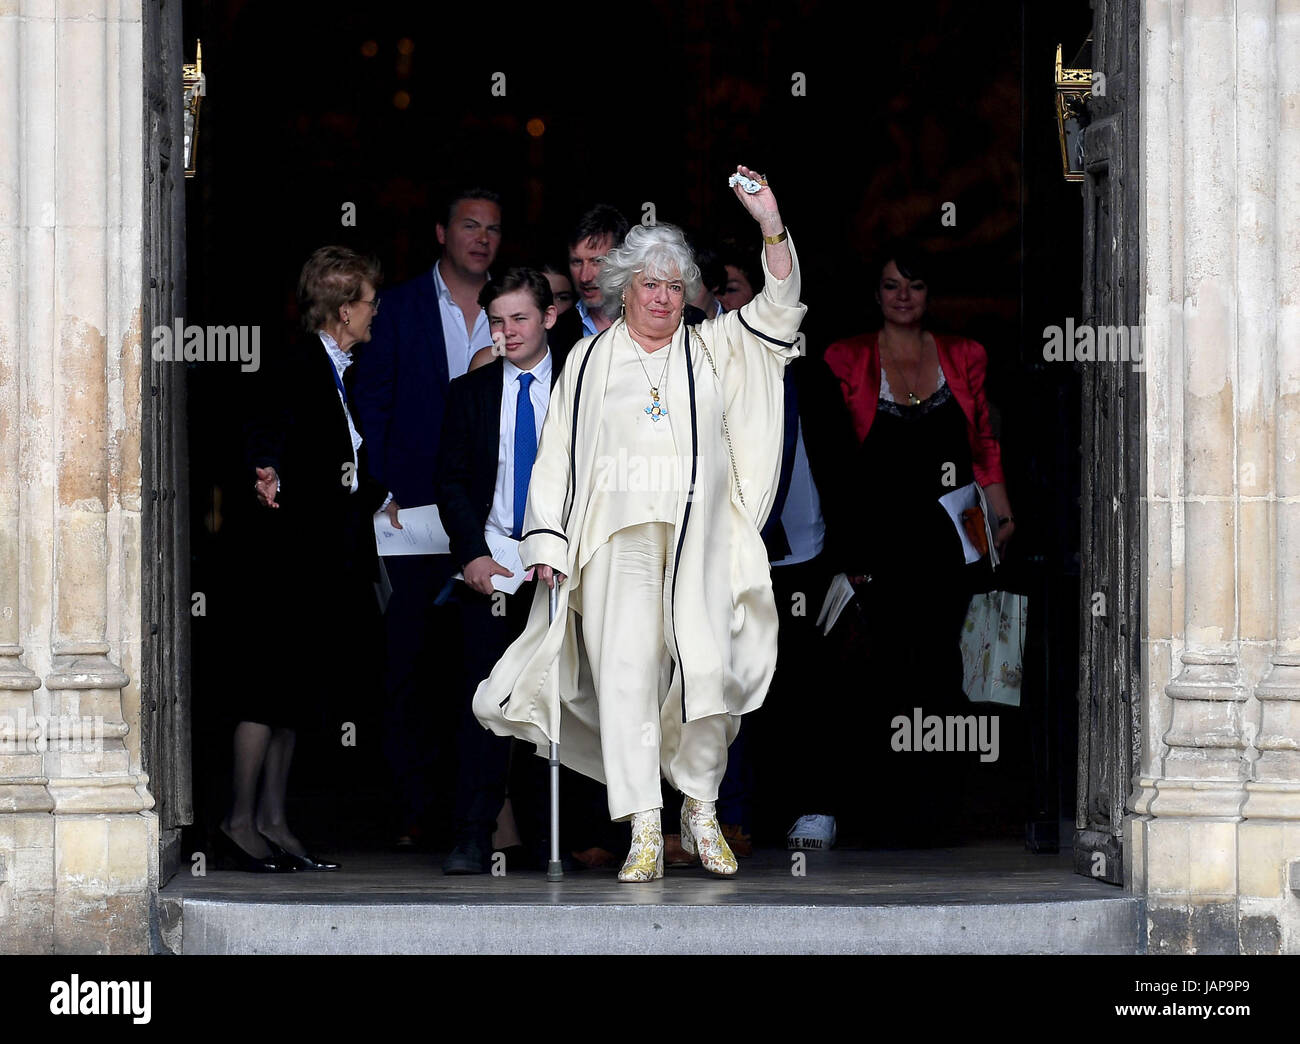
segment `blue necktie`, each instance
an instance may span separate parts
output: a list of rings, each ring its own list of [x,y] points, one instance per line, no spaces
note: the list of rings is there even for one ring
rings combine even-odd
[[[528,486],[536,454],[536,426],[534,409],[528,389],[535,378],[532,373],[520,373],[517,401],[514,438],[514,488],[513,493],[514,525],[513,536],[520,539],[522,531]]]

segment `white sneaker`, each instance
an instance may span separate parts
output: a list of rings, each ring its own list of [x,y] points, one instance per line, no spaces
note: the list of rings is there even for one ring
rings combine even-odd
[[[791,850],[800,849],[825,850],[833,847],[837,834],[835,817],[825,815],[806,815],[800,817],[788,832],[787,841],[787,848]]]

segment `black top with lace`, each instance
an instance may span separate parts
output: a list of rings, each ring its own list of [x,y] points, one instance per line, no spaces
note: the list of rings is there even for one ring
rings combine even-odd
[[[974,480],[966,417],[946,382],[935,393],[915,406],[880,398],[870,431],[858,450],[855,480],[865,543],[863,547],[865,569],[889,586],[890,579],[906,577],[909,584],[946,581],[965,565],[961,543],[951,519],[937,499]]]

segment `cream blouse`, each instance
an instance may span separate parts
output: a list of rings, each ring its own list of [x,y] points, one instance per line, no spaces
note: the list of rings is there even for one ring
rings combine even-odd
[[[671,351],[681,352],[680,338],[654,353],[646,353],[631,337],[621,321],[610,334],[614,339],[609,377],[602,408],[595,474],[595,488],[582,531],[579,561],[584,561],[615,532],[626,527],[648,522],[674,523],[680,491],[690,480],[690,461],[679,458],[670,421],[665,417],[656,421],[645,411],[652,403],[650,383],[660,381]],[[680,408],[684,417],[688,415],[687,389],[659,384],[660,406],[669,412]]]

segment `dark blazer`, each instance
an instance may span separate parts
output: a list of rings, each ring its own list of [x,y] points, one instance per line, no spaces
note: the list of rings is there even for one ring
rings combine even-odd
[[[855,528],[851,514],[853,500],[850,487],[852,454],[856,444],[851,417],[841,397],[835,376],[821,359],[813,357],[798,357],[787,364],[785,380],[795,382],[799,420],[810,470],[818,492],[825,529],[824,554],[837,571],[843,568],[845,556],[852,552]],[[786,432],[786,442],[792,445],[793,433]],[[777,517],[774,512],[767,526]]]
[[[449,376],[444,335],[432,268],[415,279],[383,292],[380,310],[373,321],[370,341],[356,347],[356,361],[347,372],[354,419],[364,437],[374,476],[388,488],[403,508],[435,503],[434,476]]]
[[[282,483],[277,509],[257,506],[254,513],[254,537],[274,562],[280,581],[297,584],[316,573],[338,573],[352,568],[367,575],[374,573],[376,555],[371,518],[386,498],[387,488],[369,475],[365,441],[358,452],[358,491],[351,493],[349,475],[353,467],[352,443],[332,373],[333,364],[318,337],[312,333],[287,344],[282,352],[266,359],[245,426],[248,489],[256,479],[255,467],[274,467]]]
[[[504,361],[498,357],[489,364],[455,379],[450,384],[447,408],[443,420],[436,467],[435,494],[441,519],[450,539],[451,556],[461,568],[476,558],[490,553],[484,534],[494,495],[499,460],[500,418]]]
[[[548,341],[559,362],[561,354],[566,355],[578,341],[587,336],[583,328],[581,316],[576,306],[558,316],[556,322],[548,333]]]
[[[826,530],[826,546],[833,558],[839,556],[843,544],[854,539],[854,521],[850,514],[851,459],[855,446],[851,418],[840,394],[838,382],[822,359],[810,356],[795,360],[789,367],[798,385],[800,397],[800,418],[811,471],[818,488]]]
[[[357,492],[351,492],[352,444],[328,354],[316,334],[305,334],[276,351],[265,351],[245,420],[245,467],[237,491],[251,503],[236,578],[240,631],[248,641],[222,653],[252,661],[222,704],[235,720],[264,723],[274,728],[318,727],[334,713],[355,714],[349,701],[365,691],[362,667],[370,658],[361,621],[376,608],[368,585],[379,575],[372,519],[388,490],[368,475],[365,442],[358,451]],[[274,467],[282,483],[274,509],[256,503],[253,487],[257,467]],[[341,658],[318,655],[321,644],[347,651]]]

